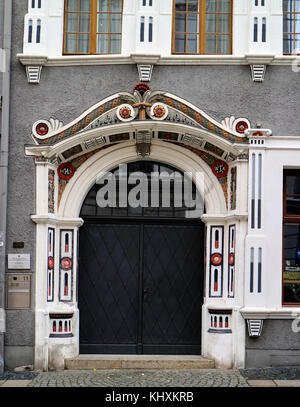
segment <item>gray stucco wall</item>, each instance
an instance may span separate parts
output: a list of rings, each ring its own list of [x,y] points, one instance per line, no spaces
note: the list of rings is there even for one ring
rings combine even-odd
[[[263,326],[262,335],[258,338],[251,338],[246,334],[246,368],[265,367],[288,366],[300,366],[300,332],[294,332],[292,328],[293,320],[265,320]]]
[[[132,91],[135,84],[139,81],[136,65],[49,67],[43,68],[40,85],[28,84],[25,71],[15,56],[22,51],[24,15],[27,11],[27,0],[13,0],[13,31],[11,105],[9,179],[7,253],[23,252],[31,254],[31,273],[44,272],[44,270],[35,270],[35,226],[29,216],[35,213],[35,175],[34,160],[24,155],[24,144],[34,144],[30,136],[32,124],[39,119],[56,118],[66,124],[92,105],[110,95],[120,91]],[[292,136],[300,135],[296,119],[299,115],[298,105],[300,84],[300,73],[294,73],[290,67],[268,67],[265,81],[261,83],[253,83],[248,66],[156,66],[150,85],[152,90],[164,90],[175,94],[194,104],[220,121],[228,116],[247,117],[254,126],[258,121],[265,127],[272,129],[274,135],[284,134]],[[6,355],[6,363],[8,367],[33,363],[34,331],[34,296],[32,296],[32,310],[20,311],[7,310]],[[275,321],[266,321],[263,336],[254,342],[249,338],[247,342],[247,356],[250,365],[259,362],[259,358],[253,356],[254,349],[258,349],[260,353],[265,351],[286,346],[288,338],[280,334],[282,326]],[[13,241],[25,241],[25,249],[13,249]],[[292,346],[300,351],[300,341],[291,335]],[[277,336],[275,348],[269,347],[275,332]]]

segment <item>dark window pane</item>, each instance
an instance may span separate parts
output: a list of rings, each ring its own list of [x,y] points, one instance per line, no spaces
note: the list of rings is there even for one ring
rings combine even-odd
[[[219,12],[224,12],[229,13],[231,10],[231,4],[230,0],[219,0]]]
[[[148,37],[148,41],[151,42],[153,41],[153,17],[149,17],[149,22]]]
[[[102,11],[103,12],[108,12],[109,10],[109,0],[98,0],[98,12]]]
[[[286,215],[300,215],[300,196],[294,196],[292,197],[286,197]]]
[[[191,33],[198,33],[198,15],[196,14],[189,14],[188,17],[188,29],[187,31]]]
[[[97,37],[97,53],[108,53],[108,39],[110,37],[106,34],[98,34]]]
[[[68,13],[66,16],[66,31],[69,32],[77,32],[77,13]]]
[[[296,303],[300,302],[300,224],[284,224],[284,273],[283,277],[284,281],[284,303]]]
[[[194,35],[190,34],[187,37],[187,52],[190,53],[197,53],[198,51],[198,35]]]
[[[113,12],[121,12],[122,6],[122,0],[110,0],[110,11]]]
[[[79,34],[78,37],[78,52],[81,53],[88,53],[89,51],[89,34]]]
[[[175,32],[186,32],[186,14],[184,13],[177,13],[175,16]]]
[[[66,34],[65,46],[67,54],[68,53],[76,53],[76,43],[77,35],[75,34]]]
[[[185,40],[186,36],[183,34],[175,34],[175,52],[184,53],[186,51]]]
[[[28,42],[31,43],[32,41],[32,20],[29,20],[28,29]]]
[[[90,18],[89,14],[79,14],[79,32],[86,32],[88,33],[90,29]]]
[[[178,11],[186,11],[187,1],[185,0],[176,0],[175,3],[175,10]]]
[[[216,33],[217,31],[217,15],[215,14],[207,14],[206,17],[206,33]]]
[[[121,35],[115,34],[111,34],[110,37],[110,53],[120,53],[121,51]]]
[[[110,17],[110,32],[113,33],[120,33],[121,31],[121,14],[111,14]]]
[[[218,10],[218,0],[206,0],[206,11],[209,12],[217,12]]]
[[[226,14],[220,14],[219,17],[219,29],[218,27],[219,33],[223,33],[228,34],[230,33],[230,15]]]
[[[77,11],[77,8],[78,4],[77,0],[67,0],[66,7],[67,11]]]
[[[229,54],[230,50],[230,39],[228,35],[223,35],[218,37],[218,53],[221,54]]]
[[[299,303],[300,301],[300,283],[284,283],[284,303]]]
[[[293,4],[294,0],[283,0],[283,11],[286,12],[292,12],[294,9]]]
[[[79,10],[83,12],[89,12],[90,10],[90,0],[79,0]]]
[[[290,34],[284,34],[283,37],[283,52],[288,54],[289,53],[293,53],[294,49],[294,47],[293,36]]]
[[[287,175],[286,178],[286,193],[289,194],[300,194],[300,176],[292,175]]]
[[[283,17],[283,32],[291,32],[295,31],[293,29],[294,26],[293,23],[293,19],[291,15],[289,14],[285,14]]]
[[[206,38],[206,53],[211,54],[216,54],[217,52],[217,36],[213,35],[207,35]]]
[[[98,22],[97,31],[100,33],[108,33],[109,29],[109,14],[99,14],[98,17]]]
[[[262,42],[266,42],[266,18],[263,18],[262,21]]]
[[[140,20],[140,42],[143,42],[144,41],[145,29],[145,17],[142,16]]]
[[[188,11],[190,11],[197,12],[198,10],[198,5],[199,1],[197,0],[188,0]]]

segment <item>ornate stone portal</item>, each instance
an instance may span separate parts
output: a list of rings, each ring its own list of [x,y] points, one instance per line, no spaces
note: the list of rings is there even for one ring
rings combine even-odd
[[[79,214],[83,199],[96,180],[97,174],[111,169],[122,163],[148,158],[165,163],[194,174],[202,171],[205,181],[204,196],[206,212],[201,218],[206,224],[206,274],[205,301],[203,307],[203,340],[202,355],[215,358],[217,365],[227,367],[244,365],[244,321],[238,310],[242,304],[243,292],[240,288],[244,277],[242,270],[244,251],[243,242],[247,228],[247,191],[243,186],[248,180],[248,161],[238,157],[248,155],[249,141],[245,133],[251,126],[247,119],[230,117],[218,122],[190,103],[167,92],[151,91],[147,84],[142,83],[135,86],[133,93],[122,92],[109,97],[90,108],[69,124],[64,125],[57,119],[37,120],[32,127],[32,135],[35,145],[26,147],[27,156],[35,156],[37,189],[36,212],[31,218],[37,224],[36,261],[36,368],[62,367],[65,358],[77,355],[79,350],[79,323],[76,293],[78,237],[78,229],[82,224]]]

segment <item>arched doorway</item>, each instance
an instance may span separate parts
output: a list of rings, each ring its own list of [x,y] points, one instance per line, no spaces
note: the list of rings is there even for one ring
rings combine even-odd
[[[80,315],[80,353],[177,354],[201,354],[201,311],[203,300],[204,260],[204,224],[198,219],[185,218],[187,206],[174,204],[174,183],[170,176],[170,205],[163,204],[161,193],[157,207],[150,206],[150,193],[147,207],[120,207],[120,195],[116,194],[116,207],[100,208],[97,204],[97,193],[102,186],[96,183],[90,190],[83,203],[80,215],[84,220],[84,224],[79,231],[79,255],[78,304]],[[126,167],[126,180],[135,172],[145,174],[150,189],[152,173],[183,174],[171,166],[151,161],[130,162]],[[116,192],[121,182],[120,167],[112,171],[116,180]],[[163,187],[163,178],[159,178],[159,192]],[[129,196],[135,186],[131,185],[127,190]],[[193,198],[196,192],[193,184]]]

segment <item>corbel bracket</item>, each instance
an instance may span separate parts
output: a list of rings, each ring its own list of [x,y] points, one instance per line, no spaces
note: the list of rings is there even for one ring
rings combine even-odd
[[[138,131],[136,134],[136,148],[137,154],[139,157],[143,157],[150,156],[151,146],[151,142],[152,136],[151,131],[147,130],[145,131]]]

